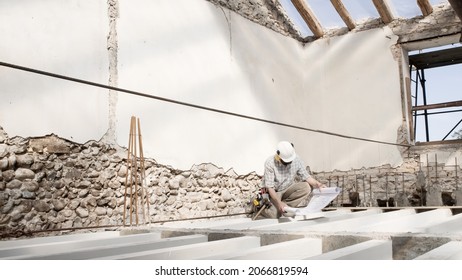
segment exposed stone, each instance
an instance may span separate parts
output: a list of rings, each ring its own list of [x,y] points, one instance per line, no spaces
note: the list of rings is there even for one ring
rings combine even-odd
[[[80,207],[76,209],[76,214],[81,218],[83,218],[88,217],[89,213],[88,210],[87,210],[83,208]]]
[[[22,186],[22,182],[17,179],[14,179],[6,184],[6,188],[11,189],[18,189]]]
[[[35,201],[33,207],[39,212],[47,212],[51,209],[49,205],[44,201]]]
[[[33,192],[27,191],[23,191],[22,193],[22,197],[26,199],[34,199],[36,198],[36,194]]]
[[[28,168],[34,163],[34,159],[31,155],[27,154],[23,154],[25,155],[18,155],[16,158],[17,162],[17,166],[19,167],[23,167]]]
[[[0,158],[0,170],[2,170],[2,171],[7,169],[8,167],[8,159],[6,158]]]
[[[53,209],[56,211],[60,211],[64,209],[65,207],[65,202],[63,200],[53,199],[51,202],[53,206]]]
[[[35,174],[32,170],[24,168],[18,168],[15,172],[15,178],[22,181],[22,180],[29,179],[33,179],[35,178]]]
[[[228,202],[228,201],[232,200],[232,196],[228,189],[223,189],[221,192],[221,196],[224,202]]]

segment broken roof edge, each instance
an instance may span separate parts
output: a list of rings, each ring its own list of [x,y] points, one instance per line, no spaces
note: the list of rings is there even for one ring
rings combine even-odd
[[[253,22],[276,32],[282,35],[290,37],[298,41],[303,42],[304,39],[291,21],[289,17],[281,5],[278,0],[262,0],[250,1],[251,4],[249,8],[249,0],[243,0],[229,1],[223,0],[205,0],[219,7],[225,8]]]
[[[303,44],[314,42],[318,39],[335,37],[344,35],[348,33],[356,33],[383,27],[387,26],[391,28],[396,35],[400,38],[398,42],[403,43],[415,40],[422,40],[426,38],[432,38],[440,36],[446,36],[454,33],[457,28],[459,32],[461,28],[460,21],[455,12],[449,3],[440,4],[433,6],[433,12],[427,16],[421,15],[410,18],[404,18],[398,17],[394,18],[392,22],[386,24],[379,18],[369,18],[356,23],[356,27],[351,30],[345,27],[325,29],[324,37],[315,37],[314,35],[303,37],[282,6],[277,0],[256,0],[252,1],[246,0],[229,1],[221,0],[205,0],[217,6],[225,8],[257,24],[261,25],[282,35],[290,37]],[[419,29],[423,32],[414,32]]]

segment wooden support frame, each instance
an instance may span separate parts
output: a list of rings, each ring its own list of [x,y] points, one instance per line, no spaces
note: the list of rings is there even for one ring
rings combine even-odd
[[[429,1],[430,0],[417,0],[417,3],[424,16],[428,16],[429,15],[433,12],[433,8]]]
[[[320,23],[308,5],[305,1],[306,0],[291,0],[292,3],[299,13],[305,22],[313,33],[315,37],[319,38],[324,36],[324,32]]]
[[[129,142],[127,153],[127,171],[125,179],[124,204],[123,221],[123,226],[126,226],[127,213],[127,207],[129,210],[129,225],[139,225],[139,215],[142,215],[144,224],[149,223],[150,225],[150,218],[146,218],[145,204],[147,205],[148,211],[148,217],[149,215],[149,203],[148,192],[144,190],[146,185],[145,176],[145,169],[140,120],[133,116],[132,115],[130,123]]]
[[[393,21],[394,17],[392,12],[391,11],[389,4],[387,0],[372,0],[374,5],[376,8],[382,20],[385,24],[387,24]]]
[[[353,30],[356,26],[355,22],[354,21],[350,15],[348,11],[341,0],[331,0],[332,5],[333,5],[337,12],[340,16],[344,22],[347,26],[349,30]]]

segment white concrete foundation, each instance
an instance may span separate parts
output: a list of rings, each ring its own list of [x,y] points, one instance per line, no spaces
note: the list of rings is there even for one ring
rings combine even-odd
[[[431,259],[462,259],[461,214],[458,208],[367,208],[353,208],[331,209],[316,216],[274,219],[252,220],[248,217],[213,220],[201,220],[173,222],[133,228],[128,228],[107,232],[77,234],[6,241],[0,242],[0,259],[110,259],[216,259],[291,259],[329,260],[340,259],[350,260]]]

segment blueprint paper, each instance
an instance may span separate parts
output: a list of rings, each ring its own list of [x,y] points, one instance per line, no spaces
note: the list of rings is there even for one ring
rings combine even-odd
[[[315,189],[312,192],[312,196],[307,206],[303,208],[298,208],[286,207],[283,209],[287,212],[295,213],[295,215],[306,215],[312,213],[321,212],[322,209],[327,206],[330,202],[336,198],[341,191],[341,188],[335,187],[325,187],[327,188]]]

